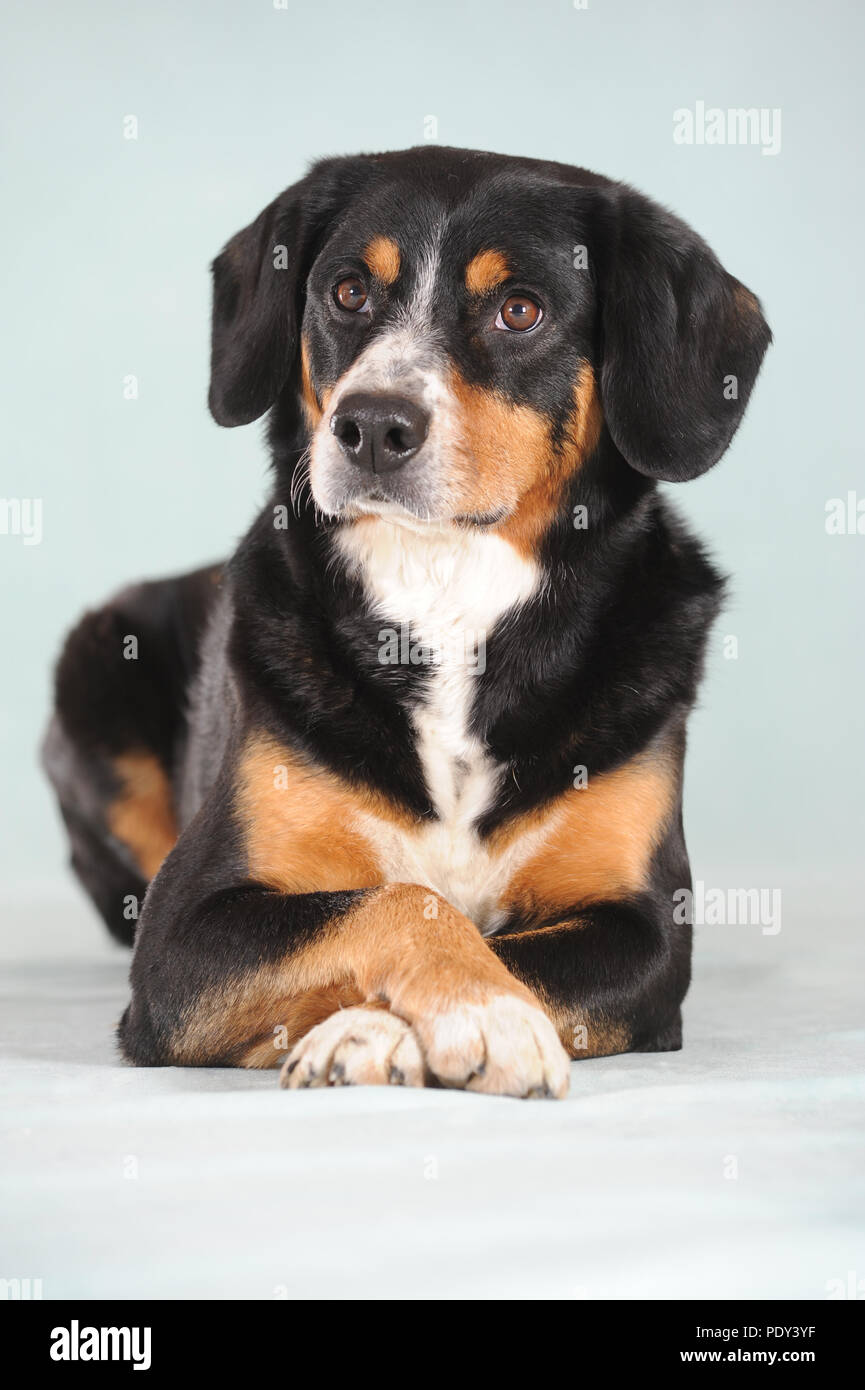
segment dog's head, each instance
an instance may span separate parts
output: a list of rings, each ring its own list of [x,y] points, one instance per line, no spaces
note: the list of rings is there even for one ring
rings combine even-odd
[[[722,456],[740,421],[770,336],[756,297],[725,271],[707,245],[676,217],[627,187],[567,166],[433,146],[392,154],[325,161],[276,199],[215,261],[210,410],[221,425],[247,424],[276,403],[298,404],[310,441],[310,482],[315,503],[326,516],[347,520],[374,513],[405,520],[519,529],[527,541],[543,532],[573,478],[605,435],[632,468],[651,478],[675,481],[699,476]]]

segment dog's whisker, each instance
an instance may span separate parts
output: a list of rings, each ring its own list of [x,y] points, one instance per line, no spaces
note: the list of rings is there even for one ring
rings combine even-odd
[[[310,473],[311,467],[311,443],[306,448],[297,460],[292,477],[289,496],[292,509],[295,515],[299,517],[301,509],[300,505],[302,496],[306,490],[312,498]]]

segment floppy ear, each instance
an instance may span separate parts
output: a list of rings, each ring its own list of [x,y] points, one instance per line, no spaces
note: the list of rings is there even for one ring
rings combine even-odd
[[[619,451],[633,468],[647,476],[666,481],[681,481],[699,476],[720,459],[739,425],[771,335],[756,297],[724,269],[706,243],[676,217],[631,189],[616,189],[608,218],[599,278],[602,333],[601,393],[608,429]]]
[[[314,256],[317,237],[349,191],[340,175],[352,161],[330,160],[316,164],[305,178],[281,194],[249,226],[234,236],[212,264],[213,292],[209,407],[216,422],[226,426],[246,425],[260,416],[272,405],[295,368],[301,293]]]

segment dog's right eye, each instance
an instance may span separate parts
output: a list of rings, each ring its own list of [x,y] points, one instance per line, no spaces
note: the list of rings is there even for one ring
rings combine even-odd
[[[349,312],[355,312],[364,310],[368,300],[367,290],[359,277],[351,276],[340,281],[334,286],[333,296],[338,307]]]

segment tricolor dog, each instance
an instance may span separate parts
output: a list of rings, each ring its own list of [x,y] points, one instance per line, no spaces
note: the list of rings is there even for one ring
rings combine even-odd
[[[740,422],[770,337],[759,303],[684,223],[631,188],[575,167],[456,149],[430,148],[322,161],[231,240],[213,264],[211,414],[226,427],[268,418],[274,491],[227,565],[127,588],[74,629],[60,658],[45,758],[71,839],[73,866],[115,936],[134,943],[130,1002],[118,1029],[123,1055],[137,1065],[277,1067],[287,1088],[346,1084],[440,1085],[511,1096],[563,1096],[571,1059],[678,1049],[690,966],[690,926],[674,919],[674,895],[691,886],[682,822],[684,735],[722,582],[656,486],[698,477],[721,458]]]

